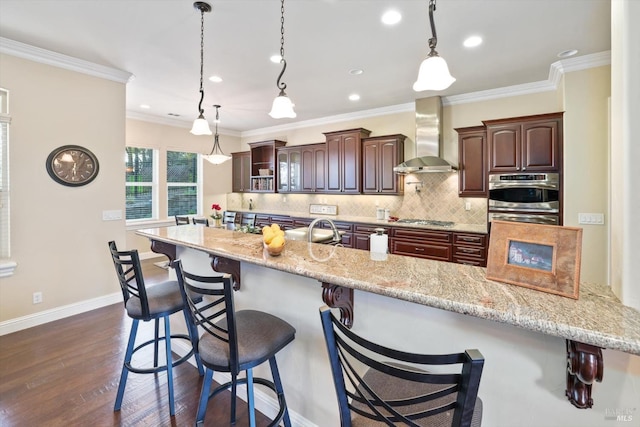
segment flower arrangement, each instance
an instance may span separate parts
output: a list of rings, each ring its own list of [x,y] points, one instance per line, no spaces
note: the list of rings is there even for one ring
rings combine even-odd
[[[214,214],[211,215],[211,216],[214,220],[218,220],[222,219],[222,216],[220,212],[221,208],[219,204],[213,204],[211,208],[214,210]]]

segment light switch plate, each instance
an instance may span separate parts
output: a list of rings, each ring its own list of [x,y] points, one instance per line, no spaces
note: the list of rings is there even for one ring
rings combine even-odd
[[[602,225],[604,224],[604,214],[600,213],[578,213],[578,220],[579,224]]]
[[[105,221],[112,221],[121,220],[122,218],[122,210],[106,210],[102,211],[102,220]]]
[[[320,214],[333,215],[337,215],[337,205],[323,205],[311,204],[309,208],[309,213],[312,214]]]

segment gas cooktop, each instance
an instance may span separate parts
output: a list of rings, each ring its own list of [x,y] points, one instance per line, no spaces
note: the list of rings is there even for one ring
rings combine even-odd
[[[452,227],[455,223],[451,221],[442,221],[423,219],[399,219],[396,223],[403,223],[421,225],[426,225],[442,227]]]

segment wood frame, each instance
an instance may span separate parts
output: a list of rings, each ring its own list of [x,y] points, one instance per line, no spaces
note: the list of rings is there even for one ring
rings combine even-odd
[[[491,226],[486,278],[492,280],[517,285],[578,300],[579,292],[582,237],[582,228],[501,221],[492,221]]]

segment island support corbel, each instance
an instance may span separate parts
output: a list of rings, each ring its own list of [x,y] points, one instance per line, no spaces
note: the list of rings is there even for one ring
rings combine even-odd
[[[567,356],[567,384],[566,395],[569,401],[576,407],[582,409],[592,408],[593,404],[593,400],[591,397],[592,385],[594,381],[601,382],[603,378],[603,374],[604,364],[603,363],[602,348],[569,340],[566,340]]]
[[[330,307],[339,309],[340,313],[340,322],[348,328],[352,328],[354,317],[353,289],[330,284],[328,283],[322,282],[322,298],[325,304]]]

